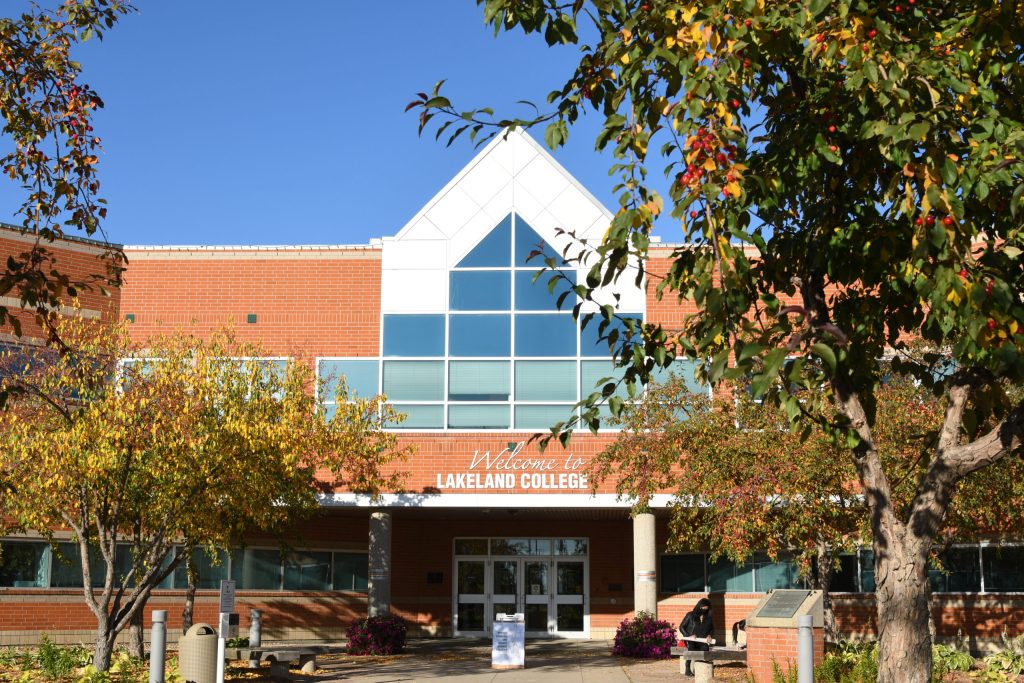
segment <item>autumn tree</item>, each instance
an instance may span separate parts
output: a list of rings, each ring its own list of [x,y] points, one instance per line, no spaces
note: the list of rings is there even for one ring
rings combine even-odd
[[[106,671],[116,637],[140,613],[153,589],[174,570],[191,547],[221,548],[240,543],[247,531],[281,532],[319,509],[318,489],[345,488],[374,494],[399,484],[387,467],[407,453],[382,426],[396,417],[378,398],[348,400],[341,388],[336,413],[329,421],[312,390],[313,376],[310,364],[292,361],[278,365],[260,361],[261,349],[235,341],[229,331],[218,333],[208,341],[185,335],[157,337],[142,345],[132,344],[123,324],[111,327],[71,316],[58,324],[63,348],[8,354],[3,387],[19,389],[9,409],[0,415],[0,468],[10,488],[2,500],[2,513],[21,529],[53,539],[56,530],[69,529],[77,546],[85,600],[97,620],[94,665]],[[92,576],[93,566],[101,567],[102,577]],[[119,564],[126,547],[130,562]]]
[[[914,2],[713,0],[697,4],[664,0],[477,0],[495,32],[521,30],[553,44],[579,44],[579,65],[549,97],[549,109],[525,119],[492,117],[486,108],[460,112],[437,87],[411,104],[419,109],[421,130],[439,123],[452,135],[467,130],[479,140],[510,126],[544,125],[547,144],[559,147],[582,115],[601,117],[596,147],[616,157],[611,170],[620,177],[617,212],[601,244],[592,244],[591,272],[575,289],[581,300],[591,298],[595,288],[635,274],[632,261],[659,295],[696,304],[681,330],[652,324],[617,349],[628,382],[642,382],[678,355],[707,360],[706,380],[714,384],[750,375],[755,395],[781,406],[797,430],[817,425],[841,439],[867,500],[874,549],[881,681],[929,681],[931,672],[927,559],[942,531],[961,480],[1018,452],[1024,431],[1024,403],[1009,399],[1000,382],[1021,382],[1024,275],[1021,228],[1024,7],[1020,2],[920,0]],[[876,441],[877,389],[889,372],[919,379],[945,401],[939,437],[924,459],[907,505],[897,505],[893,479]],[[687,245],[674,251],[667,273],[647,268],[651,230],[658,219]],[[667,191],[658,193],[648,175],[651,163],[665,169]],[[929,356],[903,357],[911,338],[928,344]],[[935,378],[932,367],[945,358],[955,370]],[[792,394],[791,387],[806,389],[804,400]],[[592,427],[598,411],[587,410]]]
[[[111,250],[106,254],[107,272],[80,279],[71,278],[47,245],[66,234],[94,235],[106,214],[105,200],[100,197],[97,170],[101,140],[92,125],[96,111],[104,105],[98,93],[82,80],[82,67],[71,55],[74,46],[93,38],[101,39],[133,6],[124,0],[66,0],[51,11],[34,4],[16,17],[0,18],[0,113],[4,121],[5,152],[0,158],[3,174],[23,188],[25,198],[15,212],[22,228],[36,239],[26,251],[9,257],[0,272],[0,296],[17,299],[22,307],[35,312],[36,319],[53,337],[57,327],[52,312],[85,289],[118,286],[123,265],[121,253]],[[20,337],[22,323],[8,305],[0,305],[0,326],[8,326]],[[0,405],[6,396],[0,393]]]

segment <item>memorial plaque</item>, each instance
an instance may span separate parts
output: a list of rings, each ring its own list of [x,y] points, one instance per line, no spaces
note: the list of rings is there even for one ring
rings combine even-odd
[[[767,601],[757,614],[758,617],[769,618],[791,619],[812,591],[805,590],[775,590]]]

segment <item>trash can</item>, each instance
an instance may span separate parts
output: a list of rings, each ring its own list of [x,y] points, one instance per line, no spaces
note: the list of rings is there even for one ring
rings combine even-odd
[[[204,623],[196,623],[180,639],[178,644],[180,677],[183,681],[195,683],[216,683],[218,640],[217,631],[211,626]]]
[[[525,667],[525,621],[523,613],[508,614],[497,613],[492,626],[492,669],[504,670],[515,669],[521,669]]]

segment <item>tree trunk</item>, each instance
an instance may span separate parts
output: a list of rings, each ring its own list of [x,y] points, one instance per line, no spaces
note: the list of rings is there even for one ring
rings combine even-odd
[[[93,657],[93,666],[99,671],[107,671],[110,665],[113,648],[113,639],[110,635],[110,630],[108,624],[103,619],[98,626]]]
[[[822,591],[824,636],[827,642],[835,643],[839,641],[839,637],[830,589],[834,574],[833,555],[831,548],[820,538],[817,544],[817,572],[815,578],[815,588]]]
[[[141,606],[132,618],[129,633],[129,652],[131,656],[141,660],[145,658],[144,632],[143,627],[144,606]]]
[[[193,616],[196,590],[195,571],[192,561],[192,554],[189,550],[184,557],[186,567],[187,581],[187,588],[182,615],[182,632],[184,635],[193,624]]]
[[[931,638],[929,632],[929,586],[927,574],[928,553],[926,544],[919,539],[907,539],[908,531],[903,527],[894,533],[874,536],[879,652],[878,683],[930,683],[932,670]]]

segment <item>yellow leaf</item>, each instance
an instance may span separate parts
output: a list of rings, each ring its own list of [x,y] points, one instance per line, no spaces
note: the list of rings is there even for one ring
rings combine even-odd
[[[733,181],[726,184],[726,191],[731,195],[729,196],[738,197],[741,195],[742,191],[740,186],[737,182]]]

